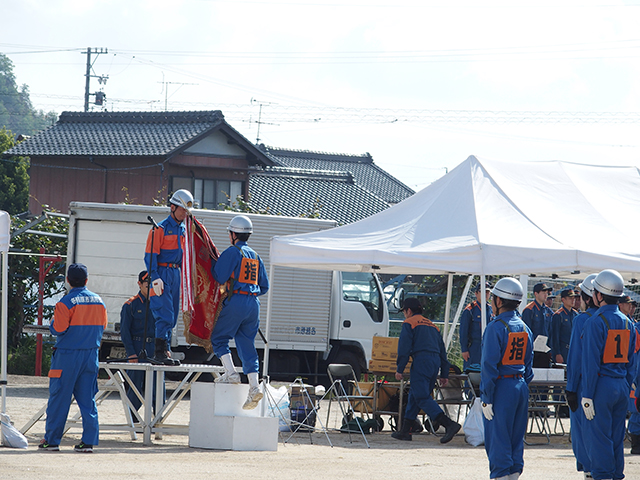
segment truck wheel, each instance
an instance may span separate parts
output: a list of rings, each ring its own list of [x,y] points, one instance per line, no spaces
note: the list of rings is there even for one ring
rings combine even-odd
[[[341,364],[350,364],[354,371],[357,381],[360,381],[362,373],[362,370],[358,356],[354,353],[350,351],[340,351],[336,357],[334,363]]]

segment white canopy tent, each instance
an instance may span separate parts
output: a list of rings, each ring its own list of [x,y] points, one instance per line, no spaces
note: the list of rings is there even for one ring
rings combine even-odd
[[[8,346],[7,347],[8,339],[7,337],[8,333],[8,254],[10,238],[10,217],[8,213],[4,211],[0,211],[0,252],[2,256],[2,265],[1,269],[2,285],[0,329],[0,347],[1,351],[0,366],[0,380],[2,401],[0,410],[1,414],[6,412],[6,397]]]
[[[272,238],[271,244],[271,264],[310,269],[415,274],[476,274],[485,282],[485,275],[551,274],[584,276],[608,268],[616,269],[628,280],[640,278],[640,182],[640,173],[637,167],[594,166],[556,161],[541,162],[493,161],[471,156],[448,174],[406,200],[380,213],[349,225],[314,233]]]

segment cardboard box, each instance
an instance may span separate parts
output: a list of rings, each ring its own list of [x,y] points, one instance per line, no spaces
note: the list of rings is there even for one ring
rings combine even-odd
[[[291,386],[290,401],[290,410],[299,409],[309,409],[315,406],[317,399],[315,393],[315,387],[311,385],[305,385],[306,393],[304,391],[302,387],[294,385],[295,386]]]
[[[374,336],[372,344],[372,358],[384,360],[394,360],[397,358],[398,342],[399,339],[396,337],[382,337]]]
[[[373,359],[369,361],[369,371],[379,373],[389,373],[394,374],[397,368],[396,361],[377,360]],[[407,374],[410,372],[411,360],[410,360],[405,368],[404,373]]]

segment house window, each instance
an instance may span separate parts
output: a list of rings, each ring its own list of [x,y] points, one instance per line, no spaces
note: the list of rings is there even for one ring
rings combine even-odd
[[[199,208],[210,209],[221,209],[220,204],[227,205],[236,201],[237,196],[243,194],[243,182],[224,180],[206,179],[202,179],[187,177],[173,177],[172,181],[173,191],[183,188],[193,192],[194,199]]]

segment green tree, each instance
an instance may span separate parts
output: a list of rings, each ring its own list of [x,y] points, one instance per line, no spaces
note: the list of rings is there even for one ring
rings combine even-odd
[[[25,212],[28,208],[29,184],[29,177],[28,172],[29,164],[28,160],[22,157],[11,157],[0,159],[0,210],[4,210],[13,215]],[[3,127],[0,131],[0,154],[11,148],[16,144],[12,133]]]
[[[42,247],[48,256],[65,255],[67,248],[67,239],[63,238],[23,233],[16,236],[16,232],[27,225],[27,221],[14,216],[11,220],[12,224],[12,247],[9,258],[8,342],[8,372],[15,374],[33,374],[35,369],[35,336],[23,333],[23,326],[36,323],[38,310],[39,258],[37,255]],[[65,261],[53,263],[44,280],[44,299],[54,297],[64,290]],[[33,228],[39,231],[57,234],[67,234],[67,220],[59,217],[48,217]],[[42,370],[46,373],[50,364],[51,342],[45,342]],[[52,317],[53,308],[44,308],[45,323]]]
[[[13,72],[13,64],[7,56],[0,54],[0,127],[4,126],[8,129],[18,134],[27,135],[32,135],[46,127],[55,123],[57,116],[54,112],[45,113],[41,110],[39,111],[34,110],[29,95],[29,89],[27,85],[17,86],[15,76]]]

